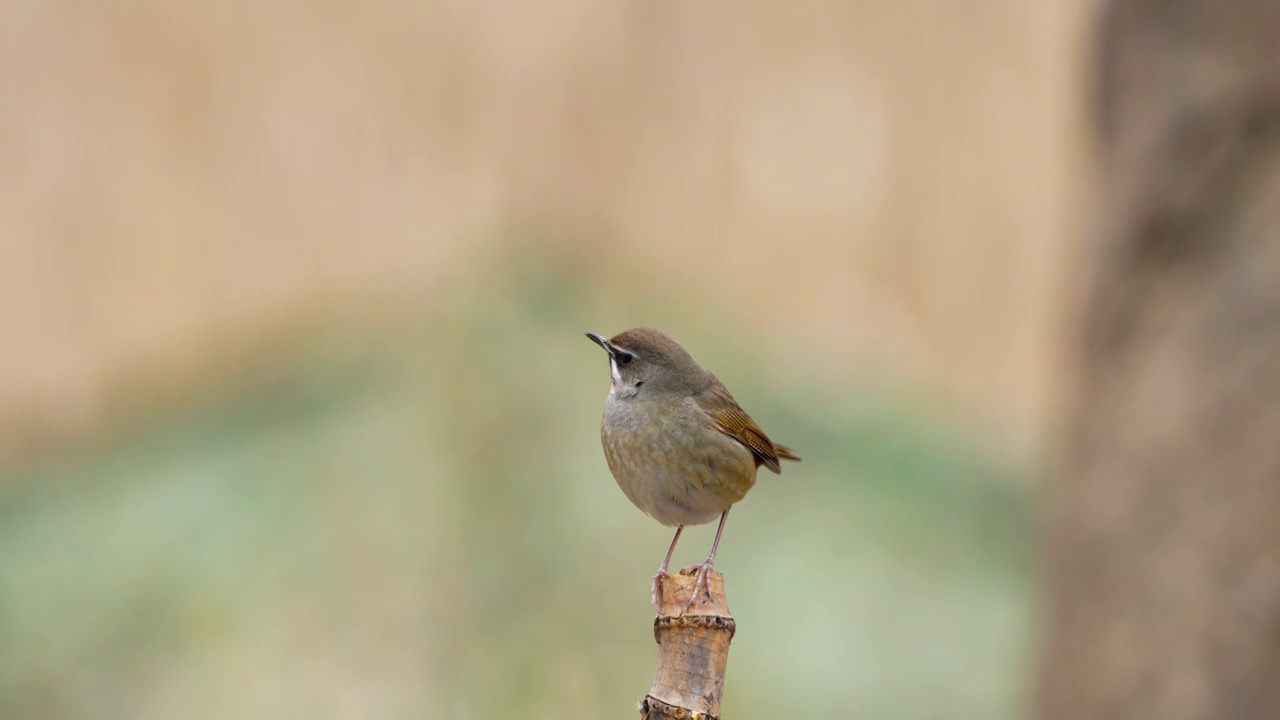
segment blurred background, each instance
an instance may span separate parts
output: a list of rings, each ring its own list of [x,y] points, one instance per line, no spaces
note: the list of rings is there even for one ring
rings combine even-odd
[[[806,458],[779,478],[767,474],[734,513],[717,560],[738,622],[725,695],[726,717],[1015,718],[1024,714],[1036,643],[1030,513],[1064,372],[1076,192],[1088,170],[1078,107],[1091,3],[1053,0],[750,3],[598,2],[220,2],[0,2],[0,575],[0,718],[454,718],[626,716],[649,687],[655,658],[647,587],[671,535],[628,503],[610,477],[597,440],[608,365],[582,333],[649,325],[669,331],[720,376],[767,431]],[[701,561],[715,529],[686,532],[675,563]]]

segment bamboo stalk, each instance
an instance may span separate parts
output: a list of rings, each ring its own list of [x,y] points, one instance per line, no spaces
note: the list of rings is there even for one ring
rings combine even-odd
[[[649,692],[639,705],[642,720],[719,720],[729,648],[737,626],[728,609],[722,574],[712,571],[708,578],[708,596],[684,610],[695,583],[696,569],[672,575],[661,582],[661,608],[654,622],[654,637],[659,646],[655,678]]]

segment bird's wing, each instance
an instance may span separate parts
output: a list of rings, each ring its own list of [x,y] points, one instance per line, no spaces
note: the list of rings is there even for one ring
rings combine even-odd
[[[701,410],[709,416],[717,430],[735,439],[749,449],[755,457],[757,466],[763,464],[775,473],[780,473],[779,458],[797,460],[801,459],[788,448],[773,443],[747,413],[742,409],[724,386],[717,381],[710,387],[694,396],[695,401]]]

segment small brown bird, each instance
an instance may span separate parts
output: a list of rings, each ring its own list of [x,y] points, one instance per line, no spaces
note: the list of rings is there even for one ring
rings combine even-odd
[[[708,559],[699,566],[686,567],[683,571],[699,568],[690,604],[704,592],[729,509],[753,487],[760,464],[780,474],[779,459],[800,460],[790,448],[773,443],[734,399],[724,385],[671,337],[651,328],[633,328],[609,338],[593,333],[585,333],[609,354],[612,381],[602,420],[601,440],[608,465],[618,485],[634,505],[659,522],[677,530],[652,583],[651,600],[656,610],[660,605],[660,581],[667,576],[668,564],[684,526],[708,523],[719,516],[719,526]]]

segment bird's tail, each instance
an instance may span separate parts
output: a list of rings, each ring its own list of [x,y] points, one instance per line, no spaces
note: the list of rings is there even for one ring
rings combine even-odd
[[[780,444],[774,444],[775,455],[780,459],[785,459],[799,462],[802,459],[790,448]]]

